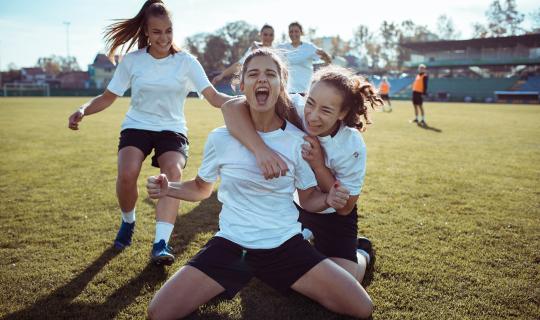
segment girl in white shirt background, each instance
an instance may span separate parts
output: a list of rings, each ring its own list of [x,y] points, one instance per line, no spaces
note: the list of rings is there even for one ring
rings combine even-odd
[[[274,28],[268,24],[264,24],[260,30],[259,34],[260,42],[254,42],[252,46],[248,48],[242,57],[239,61],[234,63],[212,79],[212,83],[215,85],[227,77],[235,74],[239,71],[246,58],[252,50],[263,47],[271,48],[274,40]]]
[[[327,308],[335,312],[363,318],[368,317],[372,311],[371,300],[365,291],[351,275],[319,253],[302,238],[297,208],[293,204],[293,191],[298,190],[300,202],[305,207],[316,212],[329,207],[339,208],[346,205],[348,194],[343,187],[331,187],[328,193],[322,193],[315,187],[317,182],[312,171],[301,155],[303,133],[286,120],[290,101],[285,90],[287,75],[277,55],[266,49],[257,49],[248,56],[242,68],[240,86],[246,97],[229,102],[234,104],[241,100],[249,110],[249,118],[261,139],[282,156],[289,167],[287,174],[279,180],[267,180],[261,175],[254,155],[224,128],[218,128],[209,135],[205,148],[203,160],[196,179],[182,183],[168,182],[166,174],[148,178],[147,190],[152,198],[173,197],[190,201],[200,201],[210,196],[213,190],[213,183],[221,176],[218,198],[223,204],[219,219],[219,231],[207,244],[158,291],[149,306],[148,314],[151,319],[170,319],[186,316],[218,294],[225,293],[230,299],[254,276],[280,291],[294,290],[320,303]]]
[[[332,62],[330,55],[323,50],[308,42],[304,42],[300,39],[303,35],[303,29],[300,23],[296,22],[291,22],[288,27],[289,35],[291,42],[289,43],[281,44],[277,47],[282,53],[285,56],[289,73],[289,79],[287,91],[290,93],[297,93],[303,95],[307,93],[313,72],[313,61],[316,60],[321,59],[328,64]]]
[[[135,17],[114,23],[107,28],[105,36],[109,49],[109,57],[113,59],[117,48],[127,45],[126,53],[136,43],[138,50],[126,54],[118,66],[112,79],[104,93],[94,98],[83,105],[69,117],[69,129],[78,130],[80,121],[86,116],[102,111],[108,107],[131,86],[131,104],[122,125],[118,154],[118,173],[116,185],[117,196],[122,215],[122,221],[114,243],[115,247],[122,249],[131,244],[135,223],[135,207],[138,196],[137,181],[144,159],[154,148],[153,166],[159,167],[161,172],[166,174],[171,181],[180,181],[188,154],[187,128],[184,113],[184,102],[189,91],[194,87],[215,107],[219,107],[231,97],[217,92],[207,78],[199,62],[191,55],[179,49],[173,42],[173,30],[169,13],[161,0],[147,0]],[[179,206],[179,201],[171,198],[159,199],[156,208],[156,232],[151,254],[152,260],[156,263],[170,264],[175,260],[167,244],[173,229]]]
[[[326,193],[335,183],[347,189],[350,194],[343,208],[315,212],[302,208],[300,214],[300,222],[314,233],[314,246],[322,253],[329,257],[361,282],[371,258],[371,242],[365,238],[357,238],[357,226],[358,222],[356,204],[359,197],[365,176],[366,154],[366,147],[359,130],[365,130],[365,124],[370,123],[367,108],[382,105],[382,100],[377,96],[373,87],[361,77],[354,75],[346,69],[330,66],[319,70],[315,75],[306,101],[299,95],[293,96],[294,105],[303,119],[303,126],[308,136],[303,137],[306,142],[303,146],[302,157],[309,162],[316,175],[319,188]],[[229,103],[222,110],[225,121],[232,134],[254,153],[260,167],[266,179],[277,178],[287,172],[288,168],[279,155],[267,147],[259,136],[255,134],[246,109],[240,104]]]

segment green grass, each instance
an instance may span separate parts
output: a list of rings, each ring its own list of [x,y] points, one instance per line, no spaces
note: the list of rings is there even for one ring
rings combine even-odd
[[[368,169],[363,193],[360,199],[360,232],[373,240],[378,255],[367,289],[376,304],[373,319],[539,319],[540,307],[540,106],[426,103],[430,131],[408,123],[413,111],[408,102],[395,102],[394,113],[374,113],[374,123],[364,135],[368,148]],[[200,203],[182,203],[172,240],[178,258],[173,266],[165,269],[148,265],[148,256],[154,233],[154,203],[147,199],[144,188],[145,177],[157,173],[146,160],[139,181],[138,224],[133,245],[119,254],[109,248],[120,221],[115,195],[116,155],[120,124],[128,106],[128,99],[121,99],[106,111],[85,118],[78,132],[67,130],[67,116],[86,99],[74,98],[0,98],[0,105],[0,236],[0,317],[8,319],[49,318],[144,318],[147,305],[160,286],[195,253],[216,230],[219,206],[215,197]],[[254,281],[231,301],[217,299],[202,307],[191,318],[212,319],[341,319],[300,295],[281,296],[258,281]],[[205,101],[189,99],[186,108],[190,131],[190,158],[183,178],[191,178],[196,174],[207,133],[223,123],[220,112],[208,106]]]

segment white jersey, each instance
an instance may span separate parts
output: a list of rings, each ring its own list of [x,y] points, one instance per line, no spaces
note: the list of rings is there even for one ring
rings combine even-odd
[[[112,79],[106,89],[121,97],[127,89],[131,87],[131,102],[130,107],[122,124],[122,130],[128,128],[155,131],[169,130],[187,135],[187,127],[184,112],[184,105],[187,94],[195,88],[199,93],[211,85],[202,67],[195,57],[183,51],[173,54],[161,59],[154,58],[147,51],[147,47],[125,55],[116,70]]]
[[[359,195],[363,185],[366,169],[366,146],[360,132],[357,129],[341,125],[337,133],[333,136],[318,137],[320,143],[325,152],[325,164],[330,170],[336,179],[340,182],[343,187],[347,188],[352,196]],[[303,97],[299,95],[292,95],[293,104],[302,119],[305,127],[305,123],[304,111],[305,101]],[[326,213],[336,212],[334,208],[329,208],[321,212]]]
[[[277,47],[285,58],[287,62],[287,66],[289,71],[288,88],[288,92],[295,93],[306,93],[308,91],[313,73],[313,61],[320,59],[316,52],[319,49],[311,43],[306,42],[302,42],[298,47],[294,47],[291,43],[281,44]]]
[[[315,177],[308,163],[301,158],[301,149],[303,132],[286,122],[286,130],[280,129],[270,132],[259,134],[265,143],[282,157],[287,164],[289,169],[286,176],[275,179],[265,180],[257,165],[255,156],[248,149],[232,136],[225,127],[217,128],[209,134],[205,147],[203,160],[197,175],[206,182],[215,182],[220,176],[221,180],[218,192],[218,198],[222,205],[219,220],[219,230],[216,235],[227,239],[247,248],[268,249],[277,247],[293,236],[301,232],[301,225],[298,221],[298,211],[293,202],[293,195],[296,189],[304,190],[317,185]]]

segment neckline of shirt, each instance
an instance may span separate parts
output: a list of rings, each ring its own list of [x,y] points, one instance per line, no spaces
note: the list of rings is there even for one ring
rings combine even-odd
[[[174,55],[171,53],[165,57],[161,58],[156,58],[151,55],[149,51],[150,46],[147,46],[144,50],[145,54],[154,62],[159,63],[163,63],[167,61]]]

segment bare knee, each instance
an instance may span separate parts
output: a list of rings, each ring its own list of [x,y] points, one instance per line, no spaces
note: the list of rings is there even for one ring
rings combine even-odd
[[[160,166],[162,173],[166,174],[169,181],[180,181],[182,176],[182,170],[179,163],[175,163],[173,164],[168,164],[161,166]]]
[[[156,300],[155,296],[150,303],[150,304],[147,310],[147,315],[148,319],[156,320],[160,319],[172,319],[172,317],[168,316],[164,307],[162,306],[160,307],[156,301]]]
[[[119,184],[124,185],[131,185],[135,184],[136,185],[139,173],[139,172],[138,168],[123,168],[122,170],[118,172],[117,181]]]

